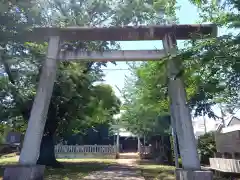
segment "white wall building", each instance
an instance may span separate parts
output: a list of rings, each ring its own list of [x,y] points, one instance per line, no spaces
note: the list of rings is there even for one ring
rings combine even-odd
[[[195,137],[197,138],[201,135],[205,134],[204,118],[202,117],[198,117],[193,119],[193,125]],[[220,119],[216,119],[216,120],[208,118],[209,117],[205,117],[206,123],[206,132],[215,131],[216,131],[220,124],[222,124],[222,120]],[[230,121],[231,120],[233,116],[227,116],[225,118],[225,125],[227,126]],[[240,117],[237,113],[236,115],[233,115],[238,118]]]
[[[206,130],[205,127],[204,122],[204,118],[202,117],[198,117],[193,119],[193,125],[195,137],[197,138],[201,135],[205,134],[205,129],[206,131],[206,132],[215,131],[217,128],[220,123],[221,125],[221,120],[216,120],[205,117],[206,123]]]

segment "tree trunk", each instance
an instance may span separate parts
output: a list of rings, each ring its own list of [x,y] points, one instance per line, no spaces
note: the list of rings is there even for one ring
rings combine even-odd
[[[138,145],[138,153],[141,153],[141,141],[139,136],[137,137]]]
[[[49,135],[45,135],[47,136],[43,136],[40,148],[40,154],[38,159],[37,164],[44,165],[56,168],[60,168],[64,166],[56,160],[54,148],[54,143],[53,136]]]
[[[119,130],[118,128],[116,143],[116,153],[119,153],[120,152],[119,148],[120,148],[119,140],[120,136],[119,133],[120,135]]]

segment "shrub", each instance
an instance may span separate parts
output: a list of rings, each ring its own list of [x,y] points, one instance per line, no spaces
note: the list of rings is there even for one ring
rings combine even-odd
[[[178,158],[179,168],[182,168],[182,162],[181,158]]]
[[[216,147],[214,133],[212,132],[208,133],[207,133],[199,137],[197,146],[199,155],[200,155],[200,160],[201,164],[208,165],[209,165],[209,158],[214,157],[214,153],[216,152]]]

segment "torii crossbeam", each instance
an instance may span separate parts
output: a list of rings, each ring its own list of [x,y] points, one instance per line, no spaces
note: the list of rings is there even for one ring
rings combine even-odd
[[[210,36],[214,37],[217,33],[217,29],[216,25],[212,24],[194,24],[192,25],[166,25],[144,26],[131,26],[115,27],[117,26],[111,27],[77,27],[57,28],[53,27],[43,28],[36,28],[31,31],[25,32],[23,35],[25,41],[30,41],[39,42],[48,41],[50,36],[59,36],[61,40],[68,41],[77,41],[75,40],[84,41],[128,41],[151,40],[162,40],[166,34],[171,33],[175,35],[177,40],[184,40],[194,38],[201,38],[204,36]]]
[[[213,24],[196,24],[194,25],[164,25],[158,26],[118,27],[80,27],[58,28],[54,27],[36,28],[30,31],[25,32],[22,36],[24,41],[42,42],[47,41],[49,43],[47,55],[41,74],[37,92],[31,112],[27,130],[25,136],[19,162],[23,165],[35,165],[39,156],[40,146],[51,96],[56,75],[57,65],[58,61],[70,61],[74,60],[79,61],[120,61],[155,60],[159,60],[168,54],[176,54],[176,40],[197,39],[202,38],[215,37],[217,34],[217,27]],[[176,125],[181,151],[180,149],[184,168],[189,169],[197,169],[201,166],[195,162],[191,162],[191,158],[194,158],[197,154],[196,150],[192,150],[195,144],[192,126],[190,113],[186,103],[186,95],[183,84],[182,79],[172,79],[171,76],[179,71],[178,67],[175,67],[173,61],[169,61],[169,75],[170,81],[169,85],[170,93],[169,93],[173,109],[171,112],[172,116],[176,119],[177,117]],[[164,45],[164,50],[154,50],[148,51],[144,50],[140,51],[120,51],[98,52],[76,51],[78,52],[60,52],[59,50],[61,41],[138,41],[141,40],[162,40]]]

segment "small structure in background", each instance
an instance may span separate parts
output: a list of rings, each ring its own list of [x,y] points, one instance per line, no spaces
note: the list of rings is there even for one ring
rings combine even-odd
[[[240,119],[236,118],[238,117],[233,117],[227,125],[226,127],[219,127],[219,128],[216,132],[215,136],[217,153],[216,156],[218,157],[230,159],[240,159]]]
[[[138,141],[137,136],[132,133],[128,131],[124,128],[119,128],[119,152],[122,153],[137,152],[138,150]],[[117,131],[114,135],[116,136],[117,139]]]
[[[22,137],[22,134],[19,132],[8,132],[7,136],[6,137],[6,143],[8,144],[15,145],[13,144],[17,145],[20,145]]]
[[[215,154],[215,158],[210,158],[210,167],[213,169],[224,172],[240,173],[240,119],[236,117],[232,117],[232,118],[226,127],[220,126],[216,132],[215,135],[217,153]]]
[[[3,144],[1,144],[0,151],[1,154],[11,153],[15,152],[19,153],[21,148],[21,142],[23,138],[23,135],[19,132],[13,132],[11,131],[7,133]]]
[[[151,136],[148,141],[149,145],[150,146],[142,146],[141,154],[141,158],[144,159],[150,159],[154,160],[159,163],[170,165],[172,165],[173,164],[171,144],[170,141],[170,136],[168,135],[153,135],[155,136]]]

